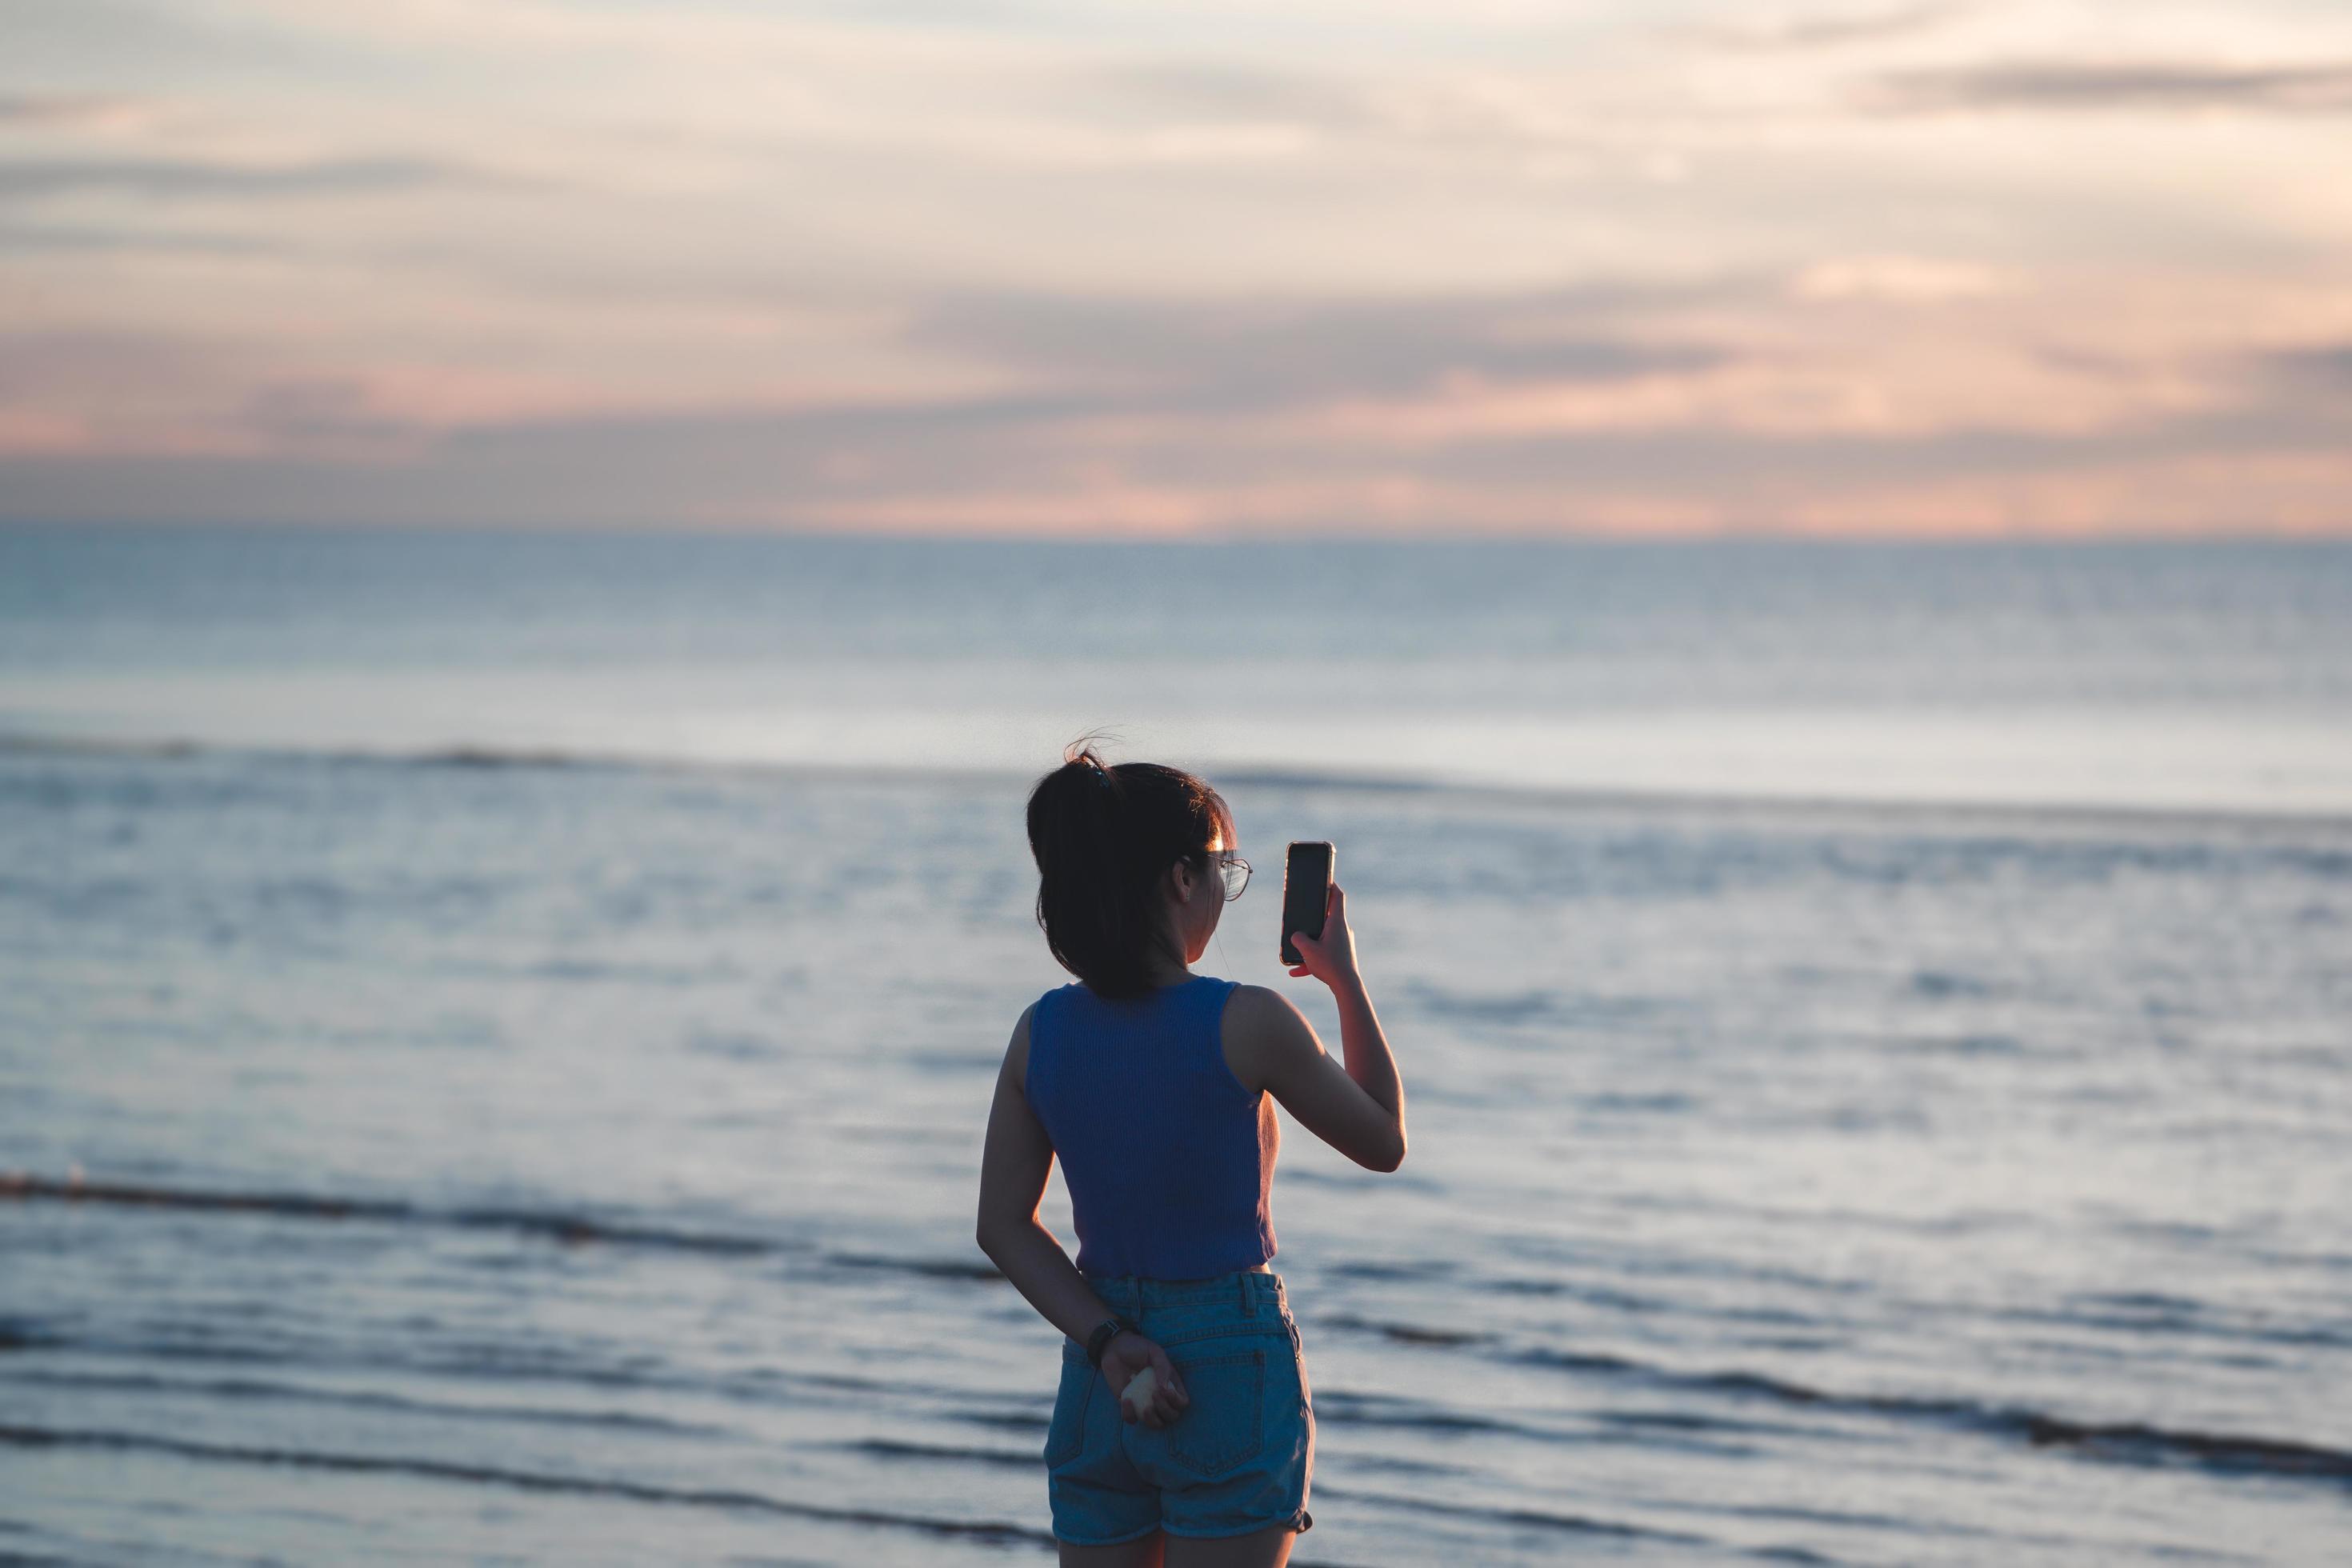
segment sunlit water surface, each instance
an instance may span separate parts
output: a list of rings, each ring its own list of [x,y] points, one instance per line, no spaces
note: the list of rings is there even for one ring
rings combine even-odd
[[[0,1558],[76,1563],[447,1561],[1005,1562],[1049,1552],[1041,1448],[1059,1341],[972,1245],[974,1181],[992,1078],[1019,1009],[1061,981],[1031,922],[1024,778],[1088,724],[1125,721],[1134,753],[1220,767],[1259,877],[1200,968],[1291,991],[1336,1049],[1333,1010],[1271,962],[1283,841],[1330,837],[1411,1100],[1412,1158],[1396,1175],[1364,1173],[1286,1121],[1274,1215],[1313,1379],[1320,1446],[1302,1563],[2337,1562],[2352,1535],[2352,814],[2337,811],[2352,571],[2345,552],[1339,551],[1076,552],[692,542],[24,534],[0,537],[1,938],[0,1271]],[[2269,737],[2138,778],[2074,714],[2136,735],[2158,764],[2202,736]],[[1921,736],[1973,736],[2011,760],[1918,788]],[[1618,778],[1591,740],[1644,731],[1699,738]],[[1779,760],[1743,790],[1739,745]],[[1707,711],[1746,740],[1709,753]],[[1072,1237],[1058,1176],[1045,1217]]]

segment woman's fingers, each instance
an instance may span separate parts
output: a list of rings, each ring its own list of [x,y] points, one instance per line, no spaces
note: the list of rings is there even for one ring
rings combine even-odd
[[[1190,1396],[1173,1363],[1160,1346],[1146,1340],[1139,1363],[1126,1359],[1132,1352],[1124,1352],[1118,1363],[1118,1378],[1123,1391],[1118,1402],[1122,1422],[1158,1430],[1173,1424],[1190,1404]],[[1123,1393],[1125,1383],[1131,1383],[1147,1366],[1154,1374],[1151,1394],[1139,1405],[1129,1403]]]
[[[1147,1424],[1155,1428],[1164,1427],[1175,1418],[1178,1407],[1172,1396],[1176,1381],[1175,1369],[1162,1347],[1155,1342],[1150,1345],[1147,1353],[1150,1370],[1154,1373],[1152,1391],[1146,1408]]]
[[[1302,932],[1292,932],[1289,937],[1293,946],[1300,956],[1300,962],[1288,972],[1295,976],[1311,975],[1321,954],[1320,942]]]
[[[1130,1405],[1123,1394],[1119,1403],[1122,1421],[1154,1430],[1162,1429],[1173,1424],[1190,1404],[1190,1396],[1169,1357],[1160,1345],[1148,1342],[1143,1353],[1143,1364],[1125,1373],[1129,1382],[1147,1366],[1155,1375],[1150,1394],[1139,1405]]]
[[[1151,1361],[1157,1375],[1157,1394],[1167,1401],[1171,1419],[1189,1403],[1189,1396],[1174,1366],[1161,1347],[1155,1345],[1151,1352]]]

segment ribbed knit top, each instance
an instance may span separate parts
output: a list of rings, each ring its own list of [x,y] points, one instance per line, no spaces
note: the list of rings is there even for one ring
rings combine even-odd
[[[1202,974],[1133,1000],[1108,1001],[1076,983],[1042,995],[1031,1016],[1024,1094],[1062,1163],[1080,1245],[1076,1265],[1082,1272],[1162,1279],[1202,1279],[1270,1260],[1277,1248],[1268,1203],[1280,1132],[1265,1094],[1246,1090],[1226,1065],[1222,1047],[1222,1015],[1236,983]]]

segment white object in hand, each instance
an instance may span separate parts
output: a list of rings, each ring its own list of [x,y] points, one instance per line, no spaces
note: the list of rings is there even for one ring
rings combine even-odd
[[[1130,1412],[1139,1417],[1150,1408],[1157,1385],[1156,1371],[1147,1364],[1128,1384],[1120,1395],[1122,1403]]]

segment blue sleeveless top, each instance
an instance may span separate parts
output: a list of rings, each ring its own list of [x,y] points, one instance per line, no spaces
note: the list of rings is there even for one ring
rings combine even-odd
[[[1031,1016],[1024,1094],[1062,1162],[1080,1247],[1075,1266],[1084,1273],[1168,1279],[1203,1279],[1259,1265],[1276,1252],[1268,1197],[1280,1132],[1268,1098],[1244,1089],[1225,1063],[1221,1044],[1222,1012],[1237,983],[1202,974],[1133,1000],[1108,1001],[1076,983],[1042,995]]]

